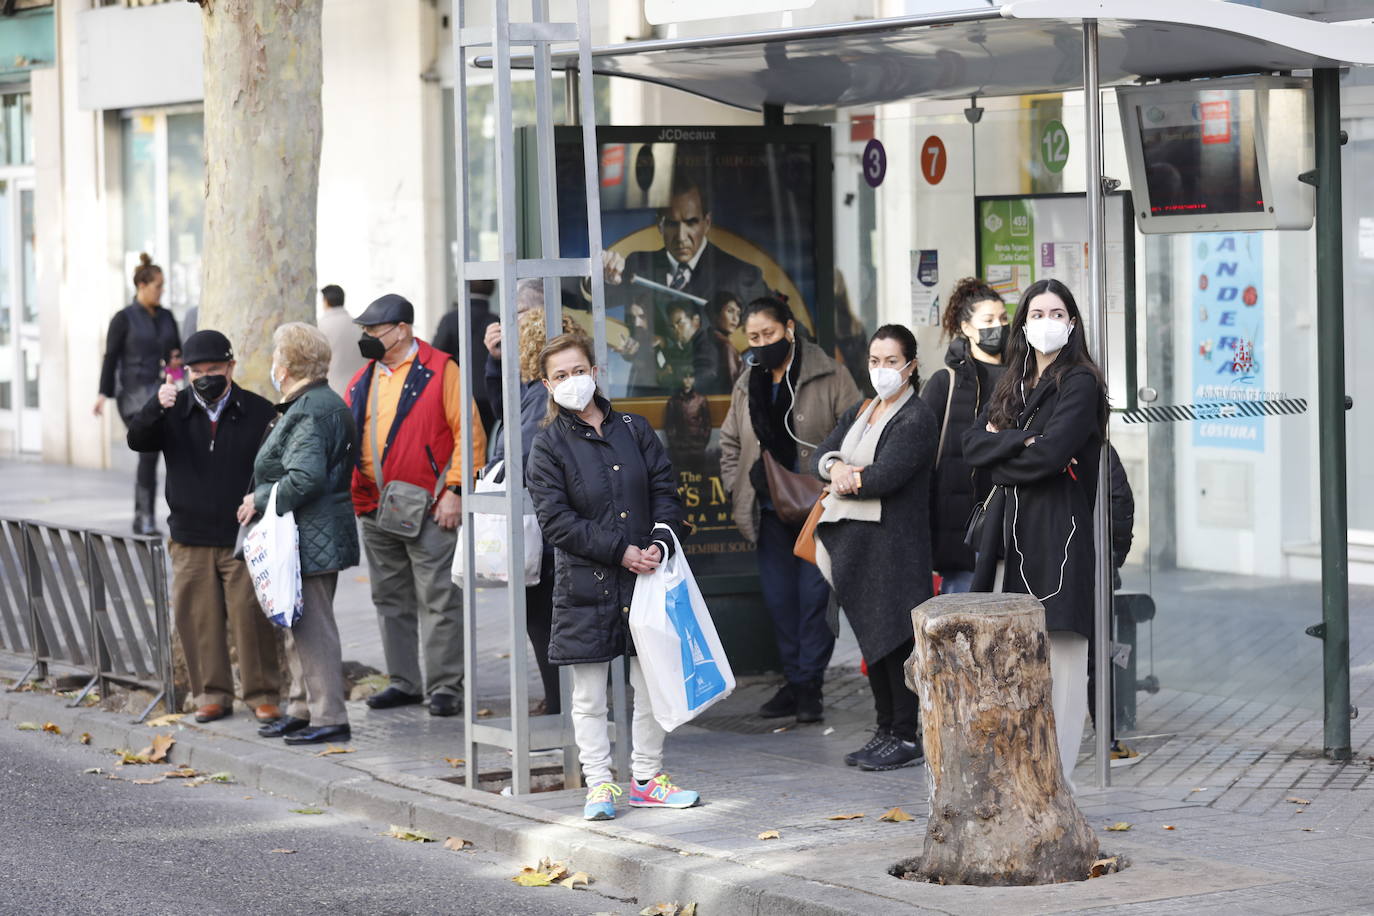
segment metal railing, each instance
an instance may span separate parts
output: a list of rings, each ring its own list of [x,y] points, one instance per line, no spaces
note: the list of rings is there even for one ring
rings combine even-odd
[[[162,540],[13,519],[0,519],[0,650],[30,658],[33,662],[10,690],[18,689],[33,676],[45,678],[52,663],[84,671],[89,678],[70,706],[80,705],[93,689],[104,691],[107,682],[145,689],[155,695],[135,721],[141,721],[162,701],[169,710],[174,708],[173,665],[165,551]]]

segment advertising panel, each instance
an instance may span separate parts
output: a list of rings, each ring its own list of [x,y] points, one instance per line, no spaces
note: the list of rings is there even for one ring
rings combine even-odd
[[[749,361],[741,314],[752,299],[770,292],[782,294],[804,327],[829,350],[833,345],[830,185],[831,156],[829,128],[800,126],[776,128],[645,127],[598,129],[603,246],[617,256],[606,276],[608,366],[602,368],[605,393],[622,409],[645,415],[660,432],[677,472],[693,532],[684,545],[698,576],[754,575],[758,567],[752,549],[736,529],[720,467],[719,428],[729,408],[731,389]],[[563,129],[556,150],[560,240],[564,257],[587,256],[580,131]],[[590,329],[590,293],[586,286],[564,294],[564,306]]]
[[[1252,401],[1265,399],[1264,383],[1265,367],[1264,328],[1263,237],[1258,233],[1208,233],[1193,238],[1193,392],[1195,403]],[[1264,448],[1264,416],[1221,416],[1194,424],[1194,445],[1263,452]]]

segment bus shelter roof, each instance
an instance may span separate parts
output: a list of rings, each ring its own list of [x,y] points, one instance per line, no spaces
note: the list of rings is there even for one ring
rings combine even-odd
[[[777,105],[794,112],[926,98],[943,99],[1031,94],[1079,89],[1083,84],[1082,21],[1098,21],[1101,85],[1374,64],[1374,19],[1327,23],[1215,0],[1014,0],[998,7],[746,33],[626,43],[593,49],[594,72],[662,84],[748,110]],[[576,54],[554,52],[555,67],[576,67]],[[533,59],[529,53],[512,57],[514,66],[529,67]],[[477,65],[490,66],[490,57],[482,57]]]

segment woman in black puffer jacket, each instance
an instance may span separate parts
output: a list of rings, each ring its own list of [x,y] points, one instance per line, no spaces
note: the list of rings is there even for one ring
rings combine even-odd
[[[1002,297],[980,278],[965,278],[956,285],[943,316],[943,327],[950,341],[943,369],[933,372],[920,395],[933,412],[940,432],[940,447],[933,483],[931,519],[934,569],[942,578],[941,593],[969,592],[975,565],[975,551],[964,543],[965,528],[974,506],[986,496],[991,486],[984,475],[976,475],[964,458],[961,438],[987,402],[1003,370],[1002,362],[1008,316]]]
[[[548,416],[527,461],[527,480],[545,540],[555,548],[555,579],[549,661],[572,667],[572,719],[588,792],[584,816],[591,820],[611,819],[620,790],[612,780],[607,718],[607,673],[611,660],[630,654],[634,702],[631,805],[642,807],[688,807],[697,803],[697,793],[676,788],[661,770],[664,731],[654,718],[645,682],[627,624],[637,576],[653,572],[674,548],[673,529],[682,525],[683,508],[677,492],[677,478],[661,442],[645,417],[617,412],[598,392],[592,342],[581,334],[565,334],[549,342],[539,356],[545,386],[550,394]]]

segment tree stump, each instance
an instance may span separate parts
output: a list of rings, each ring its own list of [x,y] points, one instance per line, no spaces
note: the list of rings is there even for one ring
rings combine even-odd
[[[989,886],[1046,884],[1086,879],[1099,850],[1097,838],[1078,809],[1063,778],[1052,711],[1048,645],[1043,606],[1031,596],[1007,594],[956,594],[930,599],[912,612],[916,648],[906,666],[907,684],[919,694],[924,745],[931,788],[931,807],[919,875],[937,883]]]

